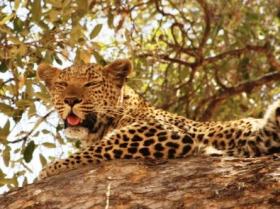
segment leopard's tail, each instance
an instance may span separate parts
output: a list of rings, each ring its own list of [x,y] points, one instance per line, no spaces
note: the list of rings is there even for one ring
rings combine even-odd
[[[239,129],[245,133],[239,135],[241,136],[234,139],[230,139],[226,142],[228,143],[225,149],[219,149],[219,147],[211,146],[198,145],[199,149],[203,151],[204,154],[215,156],[224,156],[247,157],[255,157],[267,155],[271,155],[276,153],[280,153],[280,100],[278,100],[268,107],[268,108],[262,119],[247,119],[251,126],[250,134],[246,135],[244,130]]]
[[[264,116],[265,123],[263,127],[260,131],[260,136],[256,139],[262,140],[265,142],[266,152],[265,154],[269,154],[280,153],[280,100],[278,100],[269,106]]]
[[[227,155],[235,156],[254,157],[262,156],[267,155],[271,155],[276,153],[280,153],[280,99],[268,107],[267,111],[264,115],[263,119],[259,119],[256,124],[252,133],[247,139],[240,139],[236,145],[235,149],[227,150]]]

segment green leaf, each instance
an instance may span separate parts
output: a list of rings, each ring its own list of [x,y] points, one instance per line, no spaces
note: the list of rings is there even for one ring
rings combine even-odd
[[[6,146],[3,152],[3,159],[5,166],[7,166],[8,168],[10,161],[10,152],[11,148],[8,146]]]
[[[50,134],[50,131],[46,129],[43,129],[42,132],[44,134]]]
[[[54,143],[44,142],[46,143],[42,143],[42,145],[48,148],[56,148],[56,145]]]
[[[83,27],[78,23],[76,25],[72,27],[72,29],[70,33],[70,43],[71,45],[75,45],[82,36],[83,38],[84,31]]]
[[[113,25],[114,19],[114,15],[110,12],[108,15],[108,19],[107,23],[110,29],[111,27],[111,29],[115,26]]]
[[[56,10],[50,10],[49,13],[49,17],[51,22],[54,22],[60,19],[60,18],[59,14],[60,16],[60,11]]]
[[[7,121],[3,128],[1,129],[0,130],[0,142],[3,144],[7,144],[7,136],[9,135],[10,129],[10,122],[8,119]]]
[[[25,110],[21,109],[15,109],[14,114],[12,116],[13,120],[16,122],[20,121]]]
[[[14,30],[17,32],[21,32],[23,30],[24,22],[22,21],[17,17],[16,17],[13,22]]]
[[[16,183],[14,178],[0,178],[0,185],[10,185],[11,184],[15,185]]]
[[[4,73],[5,72],[8,70],[8,67],[5,62],[1,61],[0,68],[0,72]]]
[[[17,174],[14,176],[18,176],[16,177],[21,176],[22,176],[26,174],[26,170],[22,170],[15,173]]]
[[[28,113],[28,117],[30,118],[36,114],[36,107],[34,103],[32,103],[29,108]]]
[[[35,145],[34,141],[30,141],[24,150],[23,156],[24,154],[24,159],[27,163],[31,161],[33,156],[33,152],[34,152],[36,146]]]
[[[93,51],[93,54],[97,62],[98,63],[102,65],[105,65],[106,63],[106,62],[102,56],[96,51]]]
[[[62,65],[63,64],[60,58],[56,55],[54,55],[54,58],[56,62],[60,65]]]
[[[42,11],[41,13],[41,0],[34,0],[31,6],[31,12],[33,21],[38,22],[40,21]]]
[[[45,157],[41,154],[39,156],[42,167],[44,167],[47,163],[47,161]]]
[[[92,31],[90,35],[91,40],[92,39],[96,37],[100,32],[102,28],[102,24],[97,24]]]
[[[15,15],[14,13],[10,14],[3,15],[5,17],[1,19],[0,20],[0,26],[5,24],[9,22]],[[0,16],[2,17],[2,15]]]
[[[0,179],[4,178],[6,175],[2,170],[1,168],[0,170]]]
[[[77,0],[78,8],[78,14],[82,16],[83,16],[87,13],[88,7],[88,0]]]
[[[59,133],[60,132],[57,132],[56,137],[57,141],[61,144],[65,144],[65,143],[63,139]]]
[[[14,108],[4,103],[0,103],[0,112],[1,112],[10,117],[13,116],[14,112],[15,112]]]
[[[20,109],[24,109],[32,105],[33,103],[33,101],[26,99],[21,99],[23,100],[19,100],[16,102],[16,106]]]
[[[16,10],[18,9],[20,4],[20,0],[15,0],[14,7],[15,11]]]

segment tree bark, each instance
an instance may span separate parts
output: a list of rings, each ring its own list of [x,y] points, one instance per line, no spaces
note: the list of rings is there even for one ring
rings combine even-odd
[[[190,208],[194,209],[213,208],[252,208],[275,209],[280,208],[280,161],[279,157],[274,156],[250,159],[232,158],[221,158],[197,156],[188,158],[165,161],[139,160],[122,160],[105,162],[95,166],[87,166],[79,169],[66,172],[56,176],[50,177],[45,180],[8,192],[0,197],[0,208],[3,209],[179,209]]]

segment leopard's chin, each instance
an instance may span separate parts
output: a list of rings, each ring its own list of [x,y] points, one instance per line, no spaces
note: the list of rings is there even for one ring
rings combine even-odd
[[[85,127],[79,126],[71,126],[67,127],[64,131],[65,136],[68,138],[79,140],[84,140],[88,138],[89,134],[89,129]]]

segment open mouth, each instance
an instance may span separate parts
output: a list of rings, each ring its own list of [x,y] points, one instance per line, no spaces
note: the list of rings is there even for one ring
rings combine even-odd
[[[81,119],[73,113],[70,113],[67,117],[66,119],[67,125],[72,126],[77,126],[81,124]]]
[[[91,113],[87,114],[83,120],[76,115],[72,112],[66,117],[65,121],[64,119],[65,128],[72,127],[78,127],[78,126],[86,128],[90,130],[90,131],[94,131],[94,130],[99,128],[98,125],[99,124],[97,121],[97,115],[95,113]]]

